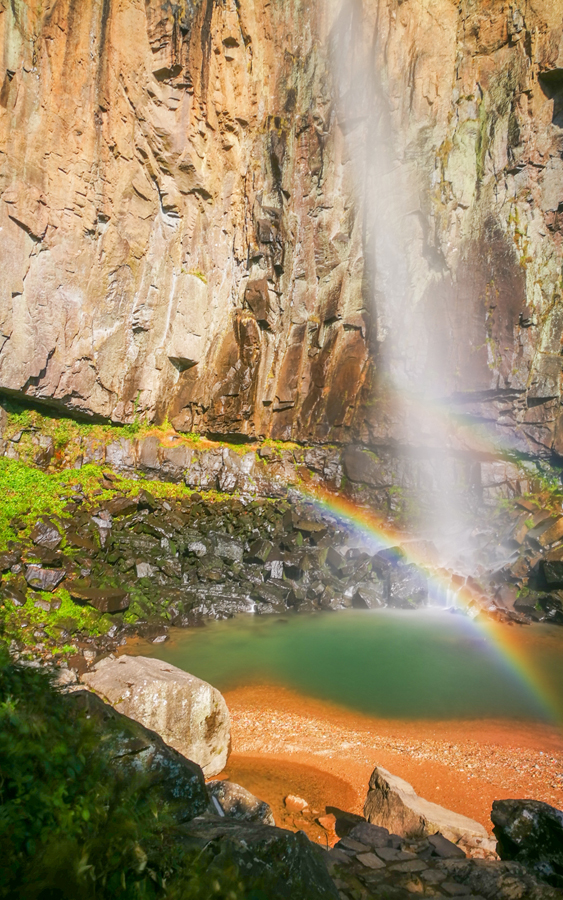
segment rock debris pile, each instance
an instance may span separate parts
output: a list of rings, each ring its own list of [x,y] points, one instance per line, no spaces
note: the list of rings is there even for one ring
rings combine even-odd
[[[466,858],[462,850],[438,833],[419,840],[409,840],[390,833],[387,829],[360,821],[349,828],[348,834],[339,841],[329,853],[331,874],[340,893],[341,900],[360,898],[367,900],[412,900],[413,896],[465,900],[556,900],[562,896],[560,891],[540,882],[523,866],[517,862]]]
[[[310,503],[293,499],[205,498],[197,491],[177,499],[159,499],[143,488],[137,492],[109,470],[100,481],[111,499],[98,500],[95,495],[85,496],[79,484],[71,486],[63,516],[40,516],[30,530],[27,522],[15,518],[10,524],[19,540],[8,542],[0,558],[3,579],[0,591],[5,608],[19,615],[18,627],[32,631],[38,651],[49,659],[59,646],[75,646],[78,667],[91,662],[102,652],[114,651],[133,632],[153,641],[166,641],[168,626],[196,626],[206,618],[227,619],[238,613],[258,614],[389,607],[409,609],[435,603],[507,622],[523,623],[540,620],[563,624],[563,516],[556,512],[557,498],[517,499],[478,534],[481,575],[468,577],[438,567],[434,545],[421,540],[374,552],[354,546],[345,527]],[[107,617],[99,635],[81,630],[72,614],[86,606]],[[28,605],[45,613],[42,623],[25,621]],[[61,617],[60,612],[65,596],[71,598],[70,615]],[[56,620],[61,627],[55,636],[48,626]],[[21,652],[25,646],[16,640],[13,651]],[[436,583],[443,587],[437,596]]]

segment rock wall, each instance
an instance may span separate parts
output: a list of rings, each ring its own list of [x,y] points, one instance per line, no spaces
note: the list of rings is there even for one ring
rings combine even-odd
[[[2,265],[0,387],[34,397],[53,400],[72,409],[125,422],[140,414],[157,419],[169,414],[181,429],[270,434],[283,439],[297,432],[320,437],[349,425],[367,364],[363,290],[362,225],[353,200],[353,181],[341,131],[329,126],[332,78],[319,36],[321,26],[309,4],[279,2],[238,5],[235,0],[169,3],[165,0],[64,0],[31,2],[0,3],[4,78],[0,103]]]
[[[354,441],[373,446],[432,445],[432,429],[411,429],[409,406],[394,404],[388,378],[438,386],[456,414],[448,426],[450,449],[483,453],[503,445],[535,455],[563,454],[563,422],[560,417],[563,148],[563,0],[328,0],[322,3],[214,0],[0,0],[0,390],[120,422],[170,417],[177,429],[314,441]],[[485,423],[486,438],[475,439],[475,423]]]
[[[364,55],[355,54],[340,80],[342,85],[371,81],[371,96],[360,101],[377,154],[367,154],[367,196],[371,206],[371,231],[365,238],[366,259],[374,262],[378,357],[394,375],[394,382],[416,390],[418,383],[447,404],[429,404],[421,425],[408,403],[397,406],[379,381],[361,433],[368,444],[389,438],[429,445],[433,434],[444,435],[438,423],[447,414],[450,448],[457,450],[509,449],[540,456],[562,452],[560,408],[563,321],[561,299],[561,213],[563,197],[562,126],[563,78],[562,3],[491,0],[448,0],[364,3],[364,18],[370,11],[373,25],[349,23],[366,34]],[[409,436],[409,420],[414,417],[420,433]],[[378,119],[368,112],[374,107],[380,110]]]

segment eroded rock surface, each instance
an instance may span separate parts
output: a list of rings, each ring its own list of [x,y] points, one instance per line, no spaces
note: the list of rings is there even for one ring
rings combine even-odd
[[[369,789],[364,807],[364,813],[368,822],[386,828],[393,833],[412,838],[432,835],[438,832],[453,843],[468,842],[488,845],[490,841],[486,830],[480,823],[419,797],[409,783],[380,767],[376,767],[370,778]]]
[[[230,750],[230,718],[226,704],[221,694],[209,684],[175,667],[156,659],[123,656],[118,659],[104,658],[89,672],[83,676],[84,683],[122,713],[157,732],[165,742],[199,765],[207,776],[218,774],[225,766]]]
[[[309,900],[338,900],[339,894],[327,870],[323,852],[310,841],[303,832],[293,833],[279,828],[225,818],[206,817],[194,820],[176,829],[174,836],[179,846],[188,851],[198,850],[204,863],[208,866],[210,871],[218,871],[234,862],[240,867],[246,885],[258,888],[268,897],[293,899],[299,897]]]
[[[457,408],[449,429],[451,450],[484,452],[472,424],[488,422],[493,440],[536,455],[563,452],[560,406],[562,127],[562,0],[539,0],[533,5],[505,0],[340,3],[233,2],[50,0],[41,4],[0,0],[0,182],[0,388],[118,421],[169,416],[178,429],[319,440],[352,438],[371,445],[400,441],[431,445],[436,408],[427,410],[427,427],[414,430],[408,405],[398,412],[379,375],[384,369],[430,386],[434,379]]]
[[[355,208],[353,168],[339,130],[334,127],[324,13],[309,4],[259,3],[248,8],[235,3],[134,0],[130,3],[62,0],[40,4],[0,3],[3,87],[0,102],[2,264],[0,386],[122,422],[137,414],[161,417],[166,411],[180,430],[270,432],[278,436],[342,428],[351,422],[356,394],[367,369],[361,216]]]
[[[203,813],[209,803],[201,768],[166,744],[160,735],[116,710],[89,691],[81,690],[70,694],[66,699],[71,715],[84,715],[90,720],[100,739],[109,750],[117,776],[128,781],[134,776],[148,781],[151,796],[160,807],[163,803],[178,824],[188,821]]]

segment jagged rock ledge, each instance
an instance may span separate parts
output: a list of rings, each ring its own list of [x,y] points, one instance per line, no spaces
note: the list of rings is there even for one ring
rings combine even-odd
[[[7,414],[0,404],[0,456],[30,462],[43,467],[72,467],[78,469],[90,463],[105,465],[125,474],[138,473],[153,479],[182,482],[194,489],[277,497],[287,496],[288,487],[311,489],[321,486],[330,491],[345,490],[348,495],[381,510],[398,514],[407,497],[416,497],[420,503],[443,489],[442,479],[444,466],[442,449],[427,447],[414,452],[413,448],[381,445],[302,444],[269,440],[240,443],[240,436],[234,435],[235,443],[229,443],[229,435],[216,435],[213,441],[199,435],[183,435],[170,428],[146,428],[137,436],[131,430],[100,426],[97,430],[68,419],[51,419],[34,411],[27,420]],[[461,452],[450,457],[448,490],[454,489],[474,506],[492,506],[500,500],[521,495],[537,488],[541,477],[550,470],[548,462],[532,459],[512,460],[493,453]]]

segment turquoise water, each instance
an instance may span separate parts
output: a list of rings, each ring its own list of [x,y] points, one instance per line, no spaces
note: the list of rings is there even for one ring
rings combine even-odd
[[[477,625],[464,617],[437,611],[408,611],[376,610],[280,618],[276,616],[241,616],[225,622],[212,622],[200,629],[172,630],[168,643],[140,646],[136,652],[160,658],[207,681],[223,691],[253,684],[278,684],[307,695],[371,715],[396,718],[511,718],[545,720],[550,718],[541,693],[509,663]],[[553,698],[563,698],[563,627],[539,625],[511,630],[511,635]]]

